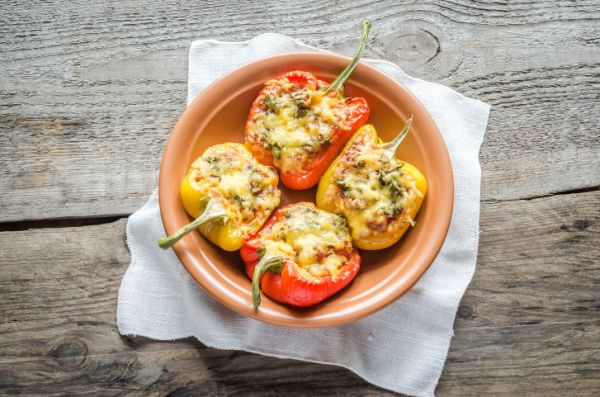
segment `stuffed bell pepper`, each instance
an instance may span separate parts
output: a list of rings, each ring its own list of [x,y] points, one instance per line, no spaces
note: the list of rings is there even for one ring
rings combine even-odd
[[[365,124],[369,116],[369,108],[365,99],[360,97],[348,98],[344,97],[344,84],[358,63],[366,44],[371,23],[367,19],[361,23],[362,35],[359,49],[346,69],[330,84],[320,80],[311,73],[303,71],[294,71],[287,73],[276,79],[267,81],[252,105],[245,129],[245,143],[259,161],[266,165],[273,165],[279,170],[282,183],[289,188],[297,190],[307,189],[316,185],[324,172],[352,135],[359,127]]]
[[[409,131],[412,118],[407,121],[402,132],[391,143],[383,143],[372,125],[365,125],[350,139],[341,153],[331,165],[319,183],[316,202],[318,207],[332,212],[344,215],[348,221],[354,245],[360,249],[371,250],[384,249],[396,243],[410,226],[414,225],[413,220],[420,208],[427,189],[427,184],[424,175],[411,164],[397,160],[395,154],[397,148]]]
[[[257,232],[263,225],[280,202],[281,192],[277,187],[278,175],[275,169],[258,163],[244,145],[236,143],[224,143],[209,147],[191,166],[180,188],[181,198],[186,212],[196,219],[173,235],[159,241],[159,246],[166,249],[174,244],[186,234],[195,229],[213,243],[228,251],[240,249],[247,234]]]
[[[346,221],[343,217],[317,208],[312,203],[302,202],[278,209],[258,233],[248,235],[240,252],[246,267],[246,273],[252,280],[253,303],[256,308],[261,304],[260,291],[275,301],[295,306],[310,306],[321,302],[339,291],[349,284],[359,271],[361,259],[358,253],[353,247]]]

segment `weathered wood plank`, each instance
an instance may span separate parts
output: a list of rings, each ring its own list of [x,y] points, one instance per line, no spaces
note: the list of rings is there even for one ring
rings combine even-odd
[[[470,321],[456,323],[458,329],[474,327],[517,326],[550,322],[583,321],[600,318],[600,298],[599,292],[600,279],[600,191],[557,196],[545,199],[523,200],[500,203],[490,203],[482,206],[478,263],[476,276],[466,293],[457,315]]]
[[[597,83],[600,76],[600,9],[595,1],[581,1],[575,6],[569,1],[480,2],[470,1],[371,2],[354,0],[318,6],[319,19],[305,10],[314,9],[314,2],[301,1],[285,4],[274,2],[190,5],[129,0],[111,4],[70,3],[58,0],[33,6],[17,3],[0,5],[0,162],[0,221],[121,215],[130,213],[141,205],[155,185],[160,156],[166,137],[185,105],[187,49],[193,38],[243,40],[265,31],[277,31],[338,52],[350,54],[355,43],[356,23],[365,15],[375,20],[368,56],[393,60],[413,75],[446,84],[466,94],[494,105],[481,156],[483,172],[482,198],[489,201],[531,197],[600,186],[600,146],[596,117],[600,112],[600,90]]]
[[[367,384],[348,371],[334,367],[264,357],[247,353],[213,350],[191,340],[168,343],[119,337],[115,327],[115,309],[118,286],[130,258],[124,243],[125,219],[109,224],[71,228],[45,229],[0,233],[0,293],[3,298],[0,307],[0,392],[33,394],[42,390],[50,394],[113,394],[121,390],[156,394],[261,395],[388,395],[392,394]],[[531,396],[567,395],[574,389],[581,396],[594,395],[600,387],[600,297],[597,292],[600,275],[600,247],[597,243],[600,232],[600,191],[536,199],[484,204],[478,269],[461,305],[455,327],[456,334],[438,390],[439,396],[474,396],[490,394],[508,396],[527,394]]]

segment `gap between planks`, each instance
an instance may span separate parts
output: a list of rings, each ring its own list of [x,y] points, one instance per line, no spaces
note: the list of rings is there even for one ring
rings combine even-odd
[[[0,232],[20,231],[51,228],[78,227],[106,224],[114,222],[120,219],[127,218],[133,214],[129,213],[117,214],[108,216],[94,217],[51,218],[40,220],[26,220],[20,221],[0,222]],[[557,196],[577,194],[597,191],[600,190],[600,186],[594,186],[592,187],[579,189],[567,190],[554,193],[531,197],[508,199],[484,199],[480,200],[481,205],[489,204],[502,203],[514,201],[529,201]]]

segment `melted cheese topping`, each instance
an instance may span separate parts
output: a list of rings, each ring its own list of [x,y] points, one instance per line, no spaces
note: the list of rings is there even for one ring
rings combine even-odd
[[[317,208],[311,203],[304,202],[296,204],[287,210],[281,219],[262,231],[260,239],[270,256],[285,256],[297,264],[296,269],[305,279],[316,279],[330,275],[334,280],[341,274],[341,268],[349,259],[352,252],[352,243],[345,219],[340,216]]]
[[[337,203],[336,210],[348,217],[353,236],[364,238],[379,234],[392,233],[403,226],[407,222],[412,225],[413,221],[409,214],[416,202],[416,197],[421,197],[422,193],[417,189],[414,178],[410,175],[402,172],[403,164],[394,157],[390,158],[386,155],[381,144],[373,142],[370,136],[364,135],[361,140],[356,140],[347,148],[337,164],[332,176],[334,182],[326,193],[330,197],[336,197],[333,201]]]
[[[209,147],[190,167],[190,183],[205,196],[218,200],[227,211],[228,222],[232,222],[235,226],[232,230],[242,236],[260,229],[271,213],[279,205],[281,193],[277,187],[278,179],[276,171],[271,167],[261,165],[254,158],[242,145],[232,144],[222,144]]]
[[[254,113],[247,125],[248,134],[247,139],[258,143],[273,155],[275,166],[284,172],[297,173],[310,168],[310,164],[317,154],[328,147],[338,127],[346,128],[351,110],[346,106],[344,96],[338,91],[332,91],[325,94],[318,87],[312,88],[305,86],[300,87],[292,83],[286,78],[276,80],[270,80],[265,84],[264,97],[260,110]]]

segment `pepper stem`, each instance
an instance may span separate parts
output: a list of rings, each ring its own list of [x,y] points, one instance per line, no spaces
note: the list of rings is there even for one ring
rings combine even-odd
[[[385,153],[388,158],[393,158],[397,149],[406,137],[408,135],[412,122],[413,117],[412,114],[408,120],[407,120],[403,129],[393,140],[383,145],[383,149]]]
[[[256,266],[253,274],[252,281],[252,291],[253,305],[255,309],[258,308],[261,302],[260,291],[260,282],[264,273],[268,271],[275,272],[280,271],[284,263],[284,257],[268,257],[265,253],[262,257],[259,262]]]
[[[196,219],[173,234],[158,241],[159,248],[166,249],[169,248],[190,232],[196,229],[205,222],[218,219],[219,218],[226,218],[226,212],[222,205],[217,201],[206,197],[202,201],[206,203],[203,211]]]
[[[372,25],[371,21],[367,19],[361,20],[361,29],[362,33],[359,46],[355,54],[350,63],[332,83],[325,88],[324,92],[326,93],[332,90],[341,90],[349,77],[358,64],[359,61],[366,46],[369,32]]]

